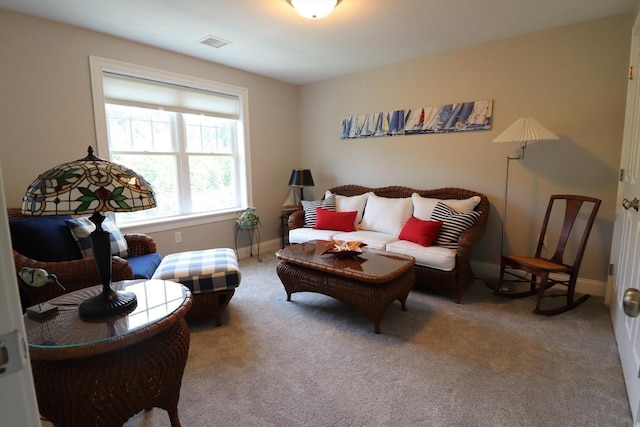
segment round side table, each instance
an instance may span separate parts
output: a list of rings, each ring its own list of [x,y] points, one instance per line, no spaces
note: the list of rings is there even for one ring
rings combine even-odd
[[[188,354],[190,335],[184,317],[192,303],[190,290],[178,283],[160,280],[128,280],[111,284],[114,289],[134,292],[137,297],[137,308],[130,313],[90,322],[80,319],[77,308],[81,302],[102,292],[102,285],[79,290],[48,301],[59,309],[55,315],[43,320],[24,318],[37,398],[41,415],[56,425],[73,426],[121,426],[132,416],[141,411],[157,407],[167,410],[172,427],[180,427],[177,408],[182,378]]]

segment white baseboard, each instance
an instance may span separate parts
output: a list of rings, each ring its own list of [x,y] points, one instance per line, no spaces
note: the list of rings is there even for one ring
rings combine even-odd
[[[260,243],[259,252],[261,258],[267,254],[272,254],[281,248],[281,241],[278,237],[278,239],[274,239]],[[249,246],[239,247],[237,251],[239,259],[245,259],[251,257],[251,252]],[[255,243],[253,246],[253,256],[256,257],[258,256],[258,249]]]
[[[499,275],[499,265],[482,262],[473,261],[471,262],[475,277],[480,280],[485,280],[491,282],[497,282]],[[576,288],[576,292],[578,293],[604,297],[606,293],[606,282],[598,281],[590,279],[578,278]],[[262,258],[266,254],[273,254],[281,248],[281,240],[278,238],[260,243],[260,255]],[[250,258],[249,246],[238,248],[238,255],[240,259]],[[258,255],[256,245],[253,246],[254,257]]]
[[[491,282],[497,282],[500,271],[500,265],[482,262],[472,261],[471,263],[474,274],[477,279],[490,281]],[[578,278],[576,286],[576,292],[578,293],[604,297],[606,293],[606,282],[598,281],[590,279],[579,278]]]

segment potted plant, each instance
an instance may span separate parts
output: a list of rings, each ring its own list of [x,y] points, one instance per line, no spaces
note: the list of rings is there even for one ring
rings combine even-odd
[[[257,227],[260,223],[259,217],[256,212],[254,207],[248,207],[240,216],[236,221],[237,227],[240,229],[252,229]]]

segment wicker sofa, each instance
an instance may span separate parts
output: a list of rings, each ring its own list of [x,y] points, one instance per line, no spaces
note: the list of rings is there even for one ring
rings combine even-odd
[[[8,208],[7,212],[11,234],[15,268],[17,273],[24,267],[45,269],[48,273],[56,275],[59,281],[69,292],[99,284],[101,281],[93,258],[83,258],[64,221],[71,216],[32,217],[21,213],[21,208]],[[149,279],[161,261],[161,257],[156,251],[156,244],[150,237],[144,234],[133,233],[124,235],[128,248],[128,257],[124,259],[116,256],[112,256],[112,281],[139,278]],[[54,298],[63,294],[63,290],[51,282],[40,289],[28,286],[18,277],[18,283],[23,304],[30,305]]]
[[[472,198],[478,203],[472,210],[478,212],[477,218],[471,227],[462,232],[459,236],[456,249],[450,254],[450,266],[429,265],[429,262],[421,263],[417,256],[415,265],[416,281],[416,287],[426,290],[453,295],[456,304],[461,302],[463,290],[473,282],[474,277],[470,262],[473,245],[483,235],[489,215],[489,202],[486,196],[480,193],[460,188],[443,188],[428,190],[421,190],[398,186],[393,186],[373,188],[357,185],[344,185],[331,188],[327,192],[335,195],[351,197],[371,193],[382,198],[394,198],[403,199],[415,197],[420,198],[437,199],[446,203],[452,203]],[[385,245],[385,240],[368,242],[367,238],[371,236],[375,239],[375,235],[368,232],[339,233],[328,230],[314,230],[305,225],[305,213],[301,206],[289,216],[289,240],[293,243],[300,243],[304,240],[310,240],[314,238],[329,240],[333,238],[346,238],[351,235],[364,242],[380,249],[410,254],[414,251],[439,251],[446,254],[445,248],[424,248],[414,243],[401,241],[392,242],[380,248],[380,241]],[[402,248],[409,248],[409,252],[404,252]],[[386,236],[388,240],[394,240],[393,237]],[[366,217],[366,204],[363,212]],[[396,232],[396,241],[398,236]]]

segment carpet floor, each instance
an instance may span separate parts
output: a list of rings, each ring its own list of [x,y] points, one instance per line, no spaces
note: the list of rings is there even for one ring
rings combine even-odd
[[[592,298],[577,309],[552,318],[530,314],[535,302],[533,298],[509,300],[496,297],[478,280],[464,293],[463,304],[455,304],[451,298],[413,290],[407,300],[408,312],[402,312],[397,301],[387,311],[381,323],[382,335],[373,334],[373,324],[346,304],[320,294],[296,293],[290,302],[275,272],[276,258],[268,254],[260,264],[255,257],[241,260],[242,282],[225,313],[222,327],[215,327],[212,320],[192,322],[190,352],[182,383],[178,414],[184,427],[215,426],[632,426],[631,415],[609,313],[601,298]],[[126,423],[127,427],[170,426],[166,412],[157,408],[136,415]]]

